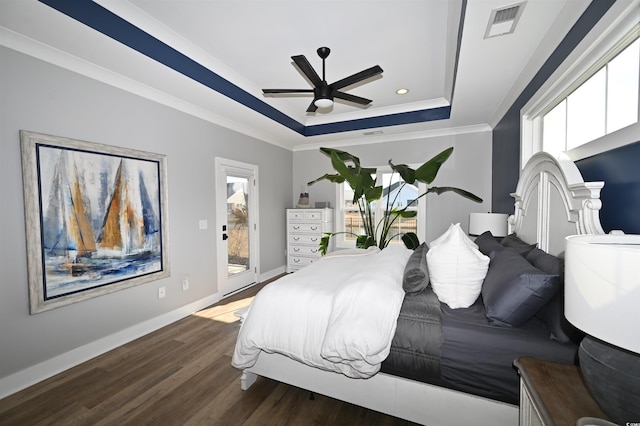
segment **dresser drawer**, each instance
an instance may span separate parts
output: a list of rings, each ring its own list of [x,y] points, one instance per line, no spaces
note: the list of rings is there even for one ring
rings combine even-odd
[[[291,245],[289,248],[289,254],[293,256],[304,255],[316,256],[317,258],[319,255],[319,246],[303,246]]]
[[[311,233],[318,234],[323,232],[323,228],[321,224],[297,223],[291,223],[287,226],[290,233]]]
[[[313,220],[320,221],[323,219],[323,215],[322,212],[305,212],[305,220]]]
[[[304,220],[305,218],[305,212],[301,211],[289,211],[287,216],[288,220]]]
[[[289,265],[295,267],[299,267],[306,266],[313,263],[314,261],[318,259],[318,257],[308,257],[290,256],[289,259]]]
[[[289,241],[288,241],[290,245],[311,245],[318,246],[322,236],[314,235],[294,234],[290,234],[289,237]]]
[[[294,210],[289,210],[287,216],[288,220],[303,221],[316,221],[320,222],[325,221],[330,221],[330,217],[327,217],[328,213],[322,210],[312,210],[308,211]]]

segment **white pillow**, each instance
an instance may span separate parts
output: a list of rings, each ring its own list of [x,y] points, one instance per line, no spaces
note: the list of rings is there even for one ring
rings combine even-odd
[[[459,224],[452,224],[444,234],[432,242],[426,256],[431,285],[439,300],[454,309],[470,307],[481,293],[482,284],[487,272],[490,260],[488,256],[483,255],[478,249],[476,244],[463,232]]]
[[[431,248],[440,244],[448,239],[452,232],[459,234],[459,238],[465,237],[468,243],[474,248],[478,249],[478,245],[461,230],[460,223],[453,224],[453,222],[447,230],[440,236],[434,240],[429,243],[429,247]]]

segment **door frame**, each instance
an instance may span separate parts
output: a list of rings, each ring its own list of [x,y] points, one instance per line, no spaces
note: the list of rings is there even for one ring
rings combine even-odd
[[[215,156],[215,184],[216,198],[215,202],[216,220],[215,230],[217,275],[218,291],[223,298],[258,282],[259,272],[259,217],[258,213],[259,193],[259,169],[257,165],[242,162]],[[223,240],[223,225],[228,227],[226,206],[227,202],[226,191],[226,175],[235,173],[240,176],[252,177],[253,182],[249,191],[248,211],[249,217],[249,249],[250,269],[240,274],[248,273],[254,278],[248,282],[232,288],[229,284],[228,267],[228,240]],[[225,208],[221,208],[224,204]]]

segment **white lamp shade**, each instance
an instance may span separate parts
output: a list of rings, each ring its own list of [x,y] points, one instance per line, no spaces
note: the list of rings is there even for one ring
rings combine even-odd
[[[571,236],[566,238],[565,265],[565,315],[571,323],[589,335],[616,346],[640,354],[640,235],[623,235],[591,235]]]
[[[492,235],[498,237],[503,237],[507,235],[507,214],[495,213],[471,213],[469,220],[469,235],[479,235],[487,231],[491,231]]]

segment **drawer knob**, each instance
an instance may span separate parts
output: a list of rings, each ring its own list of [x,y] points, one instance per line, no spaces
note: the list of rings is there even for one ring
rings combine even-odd
[[[300,237],[296,237],[298,236],[294,237],[293,238],[294,241],[299,241],[300,239]]]
[[[300,248],[296,248],[298,247],[294,248],[295,253],[296,252],[300,251]]]
[[[295,226],[294,224],[293,229],[298,230],[300,229],[300,227],[296,225]]]
[[[316,230],[319,228],[316,226],[312,226],[311,229],[315,231]]]

